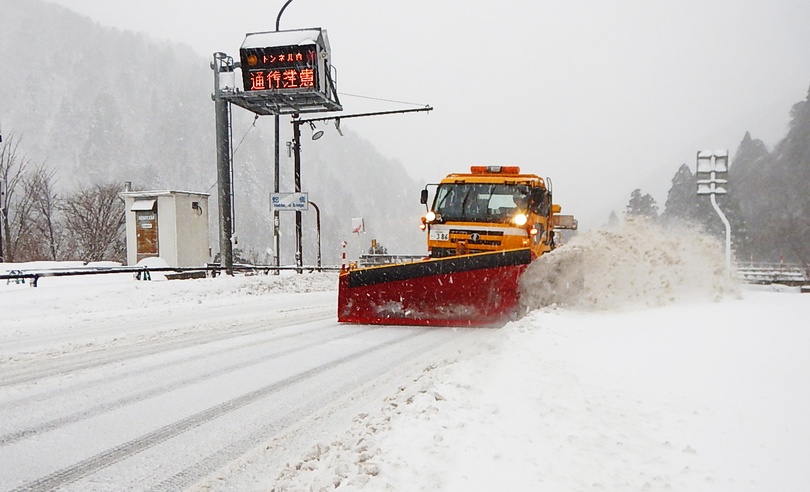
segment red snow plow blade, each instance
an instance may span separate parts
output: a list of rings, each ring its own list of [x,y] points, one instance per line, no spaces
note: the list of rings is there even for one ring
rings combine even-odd
[[[520,275],[532,260],[532,252],[529,248],[424,260],[417,262],[361,268],[341,273],[339,280],[338,321],[351,323],[456,326],[486,326],[500,324],[510,319],[517,311],[519,298],[518,281]]]

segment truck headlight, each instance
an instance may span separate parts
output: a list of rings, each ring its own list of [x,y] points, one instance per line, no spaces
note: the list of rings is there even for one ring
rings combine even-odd
[[[516,225],[521,226],[525,225],[528,221],[528,217],[524,214],[521,213],[514,216],[512,220]]]

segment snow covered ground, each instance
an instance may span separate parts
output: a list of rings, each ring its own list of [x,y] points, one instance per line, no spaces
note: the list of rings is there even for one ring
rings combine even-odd
[[[810,297],[794,292],[744,289],[741,299],[719,303],[700,302],[636,312],[584,313],[544,308],[506,326],[478,349],[439,361],[416,380],[404,382],[402,390],[355,420],[351,429],[283,472],[274,490],[316,490],[355,469],[368,470],[368,490],[441,490],[445,491],[538,490],[760,490],[801,491],[810,489],[810,420],[810,360]],[[356,479],[340,489],[353,490],[366,481]]]
[[[311,450],[281,469],[269,466],[268,446],[260,446],[199,482],[193,489],[211,491],[279,491],[340,490],[453,491],[624,490],[810,491],[810,296],[793,288],[737,286],[724,281],[715,269],[701,273],[705,254],[674,249],[667,239],[658,239],[621,258],[613,257],[607,265],[590,267],[564,283],[566,289],[575,284],[584,295],[569,305],[551,303],[548,291],[519,319],[455,347],[445,347],[416,374],[406,372],[386,396],[363,400],[363,411],[334,425],[330,436],[305,445]],[[334,289],[334,275],[288,275],[152,282],[147,286],[126,276],[42,280],[36,289],[21,285],[0,285],[0,340],[10,344],[22,329],[58,341],[59,336],[44,321],[50,316],[79,316],[85,328],[98,311],[120,311],[123,318],[134,310],[173,305],[171,299],[217,304],[245,311],[251,303],[279,299],[294,303],[296,292]],[[606,236],[600,232],[575,244],[565,253],[582,255],[577,264],[610,256],[594,250]],[[37,354],[21,352],[1,354],[0,369]],[[593,296],[609,276],[616,296]],[[630,262],[633,268],[623,281],[621,266]],[[622,238],[642,242],[641,238],[625,232]],[[116,343],[113,333],[97,343]],[[558,255],[558,262],[575,261]]]

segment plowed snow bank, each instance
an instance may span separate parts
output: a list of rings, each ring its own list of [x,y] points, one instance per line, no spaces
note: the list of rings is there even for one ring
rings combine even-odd
[[[581,233],[564,246],[538,259],[526,270],[521,279],[521,302],[526,311],[552,305],[584,310],[606,310],[623,308],[660,306],[687,299],[718,299],[730,294],[739,295],[739,285],[725,275],[723,246],[715,239],[691,227],[675,226],[666,229],[641,221],[628,221],[615,228]]]

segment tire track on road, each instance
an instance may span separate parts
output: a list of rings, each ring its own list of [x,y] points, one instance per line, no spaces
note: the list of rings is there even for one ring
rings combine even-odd
[[[251,341],[239,345],[220,350],[215,353],[201,354],[195,354],[152,365],[136,371],[110,375],[100,379],[95,379],[64,386],[45,392],[30,395],[0,403],[0,411],[34,401],[42,401],[68,393],[111,383],[147,373],[161,370],[196,359],[241,350],[248,346],[256,345],[256,342]],[[261,328],[252,333],[237,333],[230,331],[234,336],[227,338],[237,338],[241,336],[247,336],[265,331],[271,332],[278,329],[304,325],[329,319],[330,315],[297,321],[279,321],[268,327],[268,321],[252,323],[250,328]],[[276,336],[259,343],[264,344],[292,338],[301,337],[327,330],[331,326],[322,326],[293,333]],[[157,354],[147,354],[146,356]]]
[[[159,342],[151,340],[116,348],[107,348],[95,353],[83,353],[65,356],[45,364],[40,362],[34,367],[24,367],[17,370],[6,370],[0,379],[0,387],[35,381],[43,378],[97,367],[117,362],[210,343],[240,336],[250,335],[275,328],[302,324],[294,318],[287,319],[252,323],[250,327],[235,330],[219,328],[198,334],[180,334]],[[309,316],[304,322],[316,321],[334,317],[334,308],[330,306],[317,309],[319,314]]]
[[[263,425],[247,435],[223,447],[188,467],[156,484],[150,487],[148,492],[174,492],[185,490],[194,485],[213,472],[249,453],[253,449],[266,442],[280,432],[286,432],[296,425],[307,425],[304,421],[311,418],[317,412],[335,401],[335,395],[343,395],[353,392],[366,383],[357,384],[350,382],[339,388],[332,388],[331,394],[324,394],[317,400],[311,400],[297,407],[292,411]],[[425,353],[425,348],[420,346],[403,354],[398,355],[379,373],[382,374]],[[431,346],[431,351],[451,340],[456,341],[460,338],[449,336],[437,344]],[[467,337],[473,331],[466,331],[462,336]]]
[[[429,331],[421,330],[408,333],[402,336],[339,358],[311,369],[216,405],[208,409],[112,448],[73,465],[15,488],[8,492],[44,492],[73,483],[101,469],[105,468],[147,449],[231,412],[237,410],[300,382],[335,368],[341,365],[412,338],[425,335]]]
[[[0,435],[0,446],[5,446],[42,433],[52,431],[64,426],[102,414],[146,399],[165,394],[183,387],[201,382],[241,369],[262,363],[277,358],[286,356],[335,341],[348,338],[377,328],[359,328],[349,333],[342,333],[326,339],[320,339],[310,343],[245,360],[191,377],[136,393],[120,399],[95,406],[72,414],[48,421],[36,426],[9,433],[4,435]],[[265,343],[277,341],[279,339],[274,339]]]

